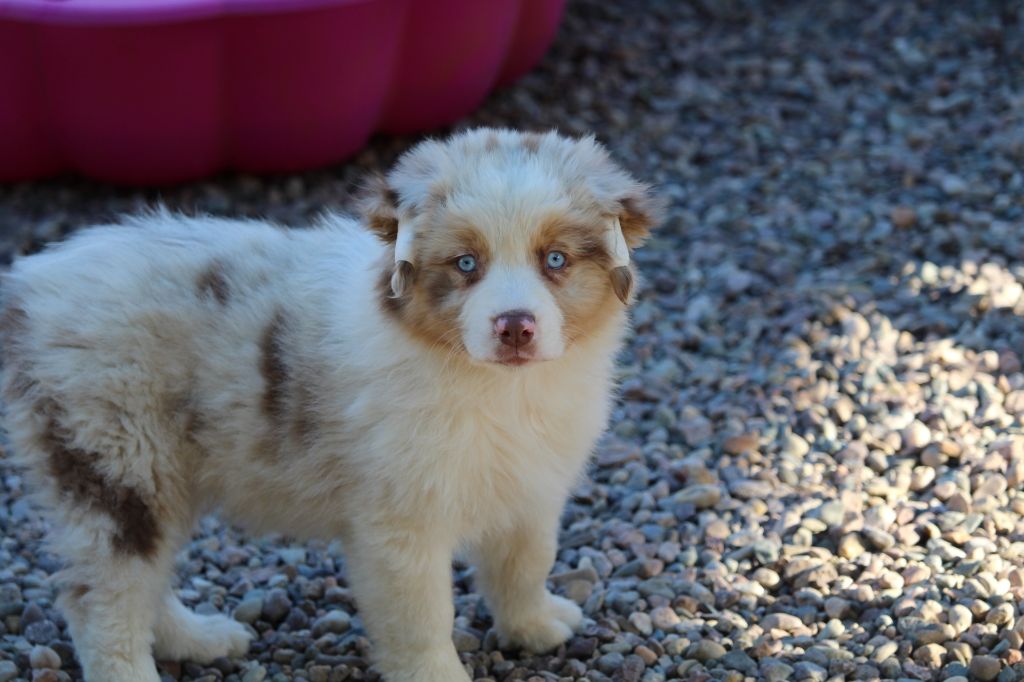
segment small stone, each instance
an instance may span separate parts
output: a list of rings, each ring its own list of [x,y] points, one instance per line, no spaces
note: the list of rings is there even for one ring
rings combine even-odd
[[[855,533],[850,533],[842,537],[838,545],[837,552],[842,558],[850,560],[856,559],[865,553],[866,549],[860,539],[859,535]]]
[[[60,657],[54,650],[47,646],[37,645],[31,649],[29,656],[30,666],[34,669],[60,669],[62,663]]]
[[[756,570],[753,575],[754,580],[766,588],[772,588],[779,584],[781,579],[777,572],[769,568],[761,567]]]
[[[814,682],[824,682],[828,676],[828,672],[824,667],[820,666],[815,663],[806,661],[800,661],[795,664],[794,669],[796,679]]]
[[[456,628],[453,632],[453,640],[456,650],[461,653],[466,652],[473,652],[479,650],[481,643],[480,638],[473,634],[463,629]]]
[[[679,617],[672,608],[665,606],[661,606],[652,610],[650,614],[650,620],[654,627],[665,632],[672,632],[680,622]]]
[[[920,647],[914,651],[913,658],[918,664],[929,668],[936,669],[942,666],[944,656],[946,652],[944,648],[939,644],[935,643],[931,643]]]
[[[242,677],[242,682],[263,682],[267,676],[267,672],[266,668],[260,665],[256,665],[246,670]]]
[[[587,602],[593,592],[594,587],[594,583],[589,581],[577,579],[578,580],[572,580],[565,584],[564,590],[565,596],[577,604],[581,606]]]
[[[651,617],[647,614],[642,612],[634,612],[629,617],[629,621],[637,633],[645,637],[650,636],[653,632],[653,626]]]
[[[841,619],[850,612],[850,604],[847,600],[837,597],[829,597],[824,604],[825,611],[828,616],[833,619]]]
[[[336,609],[328,612],[324,615],[314,621],[312,628],[312,633],[314,637],[318,638],[327,633],[331,633],[340,634],[348,631],[351,626],[351,617],[346,612]]]
[[[330,666],[322,665],[315,665],[309,667],[307,670],[310,682],[329,682],[332,670]]]
[[[747,433],[727,438],[723,443],[723,450],[727,453],[733,455],[739,455],[748,452],[757,451],[759,444],[759,436],[755,433]]]
[[[961,177],[954,175],[946,175],[941,180],[940,185],[943,192],[951,196],[958,196],[967,191],[967,184]]]
[[[1015,614],[1013,605],[1009,603],[1004,603],[990,609],[986,617],[985,622],[998,627],[1006,626],[1013,622]]]
[[[938,623],[931,623],[915,630],[913,634],[914,645],[921,646],[934,643],[940,643],[948,641],[955,637],[955,633],[953,629],[950,625]]]
[[[931,431],[927,426],[918,420],[915,420],[903,430],[902,435],[903,443],[906,447],[918,449],[922,448],[931,441]]]
[[[595,637],[581,638],[577,637],[569,641],[566,651],[566,657],[572,659],[585,660],[589,660],[597,649],[598,641]]]
[[[1001,669],[1001,663],[999,659],[994,656],[986,655],[980,655],[973,658],[970,663],[969,668],[971,675],[982,682],[988,682],[997,678]]]
[[[761,675],[766,682],[785,682],[792,679],[794,671],[792,667],[777,659],[768,658],[762,660],[760,664],[760,671]]]
[[[896,206],[890,210],[890,219],[894,226],[899,229],[907,229],[913,227],[917,222],[918,217],[916,212],[913,208],[902,206]]]
[[[741,650],[733,650],[721,657],[720,661],[722,665],[729,669],[738,671],[747,676],[756,676],[758,669],[757,663],[747,654]]]
[[[703,662],[721,659],[726,653],[726,649],[720,644],[712,640],[705,639],[694,643],[687,651],[687,657]]]
[[[874,549],[880,551],[886,550],[894,546],[896,542],[893,535],[881,529],[870,526],[865,526],[861,532],[863,536]]]
[[[698,484],[689,486],[678,492],[674,498],[675,502],[683,504],[691,504],[698,509],[712,507],[719,503],[721,496],[721,490],[718,485],[708,484]]]
[[[966,607],[960,604],[956,604],[951,607],[948,613],[948,623],[956,635],[965,632],[971,625],[973,621],[973,616],[970,610]]]
[[[0,682],[8,682],[15,679],[18,676],[19,672],[17,667],[13,661],[4,661],[0,660]]]
[[[810,447],[806,440],[795,434],[790,433],[786,436],[782,443],[781,452],[785,455],[801,458],[808,454]]]
[[[237,621],[244,623],[252,623],[258,620],[262,611],[263,603],[262,597],[256,597],[245,599],[236,606],[232,617]]]
[[[638,645],[634,650],[634,654],[642,660],[645,666],[650,666],[655,664],[659,658],[657,653],[646,646],[642,645]]]
[[[798,617],[784,613],[773,613],[761,619],[761,626],[766,630],[778,629],[790,632],[802,631],[806,628],[803,623]]]
[[[263,599],[261,614],[263,619],[271,623],[278,623],[284,619],[291,610],[292,604],[290,599],[286,590],[278,588],[269,591]]]
[[[904,581],[905,585],[913,585],[928,580],[931,576],[931,570],[925,566],[917,565],[911,565],[906,568],[901,575]]]
[[[43,620],[32,623],[24,628],[23,634],[25,639],[32,644],[47,644],[52,641],[59,638],[60,634],[59,630],[55,624],[48,620]]]

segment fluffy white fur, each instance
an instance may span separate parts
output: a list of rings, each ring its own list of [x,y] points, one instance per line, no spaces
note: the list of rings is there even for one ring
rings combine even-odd
[[[554,559],[560,511],[606,421],[611,403],[613,360],[625,327],[625,307],[618,301],[569,344],[562,331],[562,314],[544,279],[523,252],[538,210],[570,210],[578,186],[552,185],[543,168],[570,164],[578,176],[590,167],[571,154],[597,153],[597,144],[546,136],[539,153],[544,163],[518,165],[508,146],[522,143],[516,133],[477,132],[476,147],[498,145],[478,157],[505,156],[467,183],[450,202],[482,221],[501,222],[494,266],[468,297],[461,314],[464,350],[435,348],[406,329],[382,304],[381,269],[394,261],[393,246],[353,219],[334,215],[312,229],[287,230],[261,223],[148,214],[115,226],[91,228],[41,254],[18,261],[3,282],[6,422],[19,462],[27,468],[53,523],[52,546],[65,560],[61,601],[87,681],[94,682],[156,682],[154,656],[202,661],[245,653],[251,633],[228,617],[197,616],[186,609],[170,590],[172,559],[200,515],[214,510],[247,529],[343,540],[351,582],[375,650],[376,663],[389,682],[456,682],[469,679],[452,644],[451,557],[459,549],[477,559],[480,588],[488,599],[503,643],[544,651],[565,641],[582,620],[579,607],[548,592],[544,582]],[[539,361],[512,369],[488,361],[495,346],[490,319],[508,309],[531,309],[538,317]],[[409,214],[413,189],[392,176],[403,221]],[[591,203],[636,187],[612,184],[585,194]],[[545,144],[567,153],[544,157]]]

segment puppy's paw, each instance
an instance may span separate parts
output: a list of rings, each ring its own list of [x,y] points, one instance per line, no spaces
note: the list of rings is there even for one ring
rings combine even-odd
[[[253,636],[244,625],[224,615],[213,615],[204,627],[211,639],[210,653],[214,653],[210,660],[221,657],[233,658],[245,655],[248,650]]]
[[[583,618],[582,610],[574,603],[569,600],[549,593],[542,608],[535,612],[524,614],[513,622],[498,625],[500,643],[503,647],[510,648],[518,647],[534,653],[543,653],[554,649],[570,638],[581,623]]]
[[[243,624],[222,615],[193,615],[188,622],[158,638],[155,644],[155,655],[162,660],[186,660],[207,665],[217,658],[223,657],[230,658],[242,656],[247,652],[252,636]]]

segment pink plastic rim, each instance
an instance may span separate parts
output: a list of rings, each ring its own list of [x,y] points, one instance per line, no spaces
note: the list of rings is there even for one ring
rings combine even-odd
[[[99,180],[135,185],[164,184],[196,179],[224,169],[258,172],[300,171],[340,162],[360,149],[375,131],[413,133],[453,123],[479,106],[493,88],[520,77],[538,61],[554,38],[566,0],[285,0],[0,0],[0,139],[0,181],[29,180],[69,170]]]

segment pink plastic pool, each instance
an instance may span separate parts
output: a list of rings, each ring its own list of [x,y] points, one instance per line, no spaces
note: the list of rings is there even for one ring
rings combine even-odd
[[[0,0],[0,181],[32,179],[68,170],[103,180],[131,184],[158,184],[194,179],[225,168],[255,172],[290,171],[311,168],[342,160],[362,147],[374,130],[402,134],[452,123],[478,106],[493,87],[517,79],[538,61],[555,35],[565,0]]]

